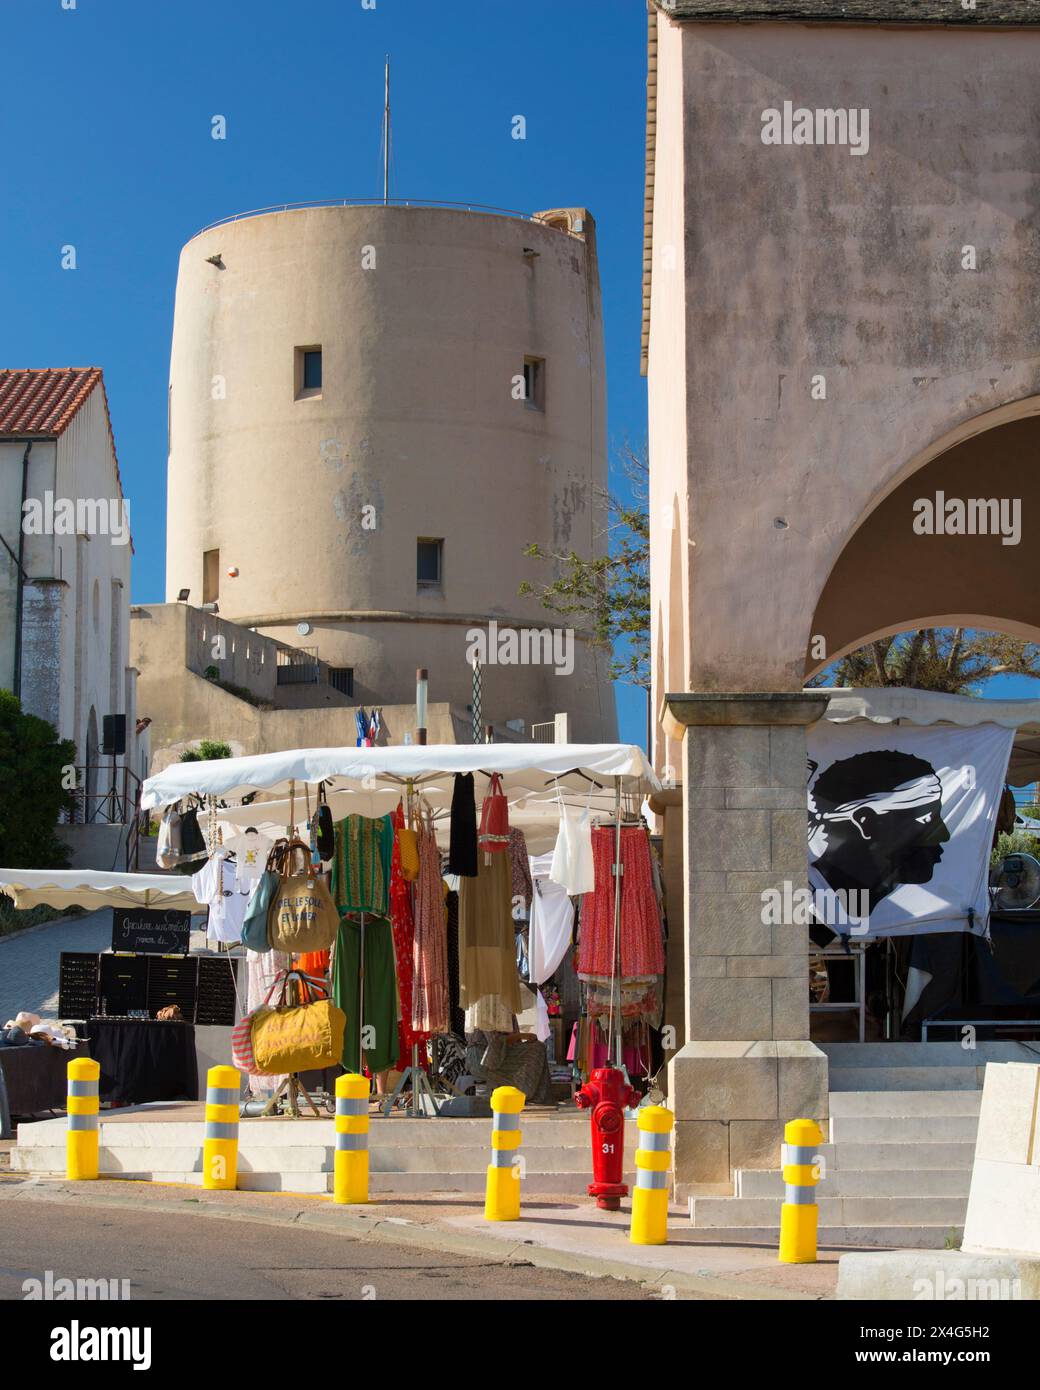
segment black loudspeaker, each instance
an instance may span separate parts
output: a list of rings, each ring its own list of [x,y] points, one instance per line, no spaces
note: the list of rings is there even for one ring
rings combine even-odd
[[[126,750],[126,714],[103,716],[103,741],[101,751],[103,755],[124,755]]]

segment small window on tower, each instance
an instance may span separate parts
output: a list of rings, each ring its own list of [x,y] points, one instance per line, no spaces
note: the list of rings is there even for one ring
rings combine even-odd
[[[321,396],[323,382],[322,361],[322,350],[320,346],[299,347],[295,350],[294,381],[294,394],[296,399]]]
[[[419,539],[417,543],[417,583],[419,588],[430,588],[442,586],[443,541],[439,539]]]
[[[533,357],[525,357],[523,368],[525,405],[529,408],[544,411],[545,407],[545,359]]]
[[[204,552],[203,557],[203,603],[217,602],[219,596],[220,574],[220,552],[218,548]]]

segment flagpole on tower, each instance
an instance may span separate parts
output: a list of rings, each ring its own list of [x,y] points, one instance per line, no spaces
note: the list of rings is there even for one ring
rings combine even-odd
[[[388,205],[389,191],[390,137],[391,133],[390,120],[390,68],[389,57],[387,53],[385,61],[385,95],[383,133],[384,176],[383,199],[384,205]]]

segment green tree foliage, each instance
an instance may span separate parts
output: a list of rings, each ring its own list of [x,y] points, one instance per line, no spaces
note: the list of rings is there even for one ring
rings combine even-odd
[[[180,757],[180,762],[192,762],[213,760],[229,758],[233,755],[229,744],[223,741],[202,739],[194,748],[186,750]]]
[[[907,687],[965,695],[980,695],[986,682],[1001,674],[1040,676],[1040,645],[997,633],[958,628],[940,628],[911,631],[880,639],[837,660],[808,684],[815,686],[874,687]]]
[[[22,711],[20,702],[10,691],[0,690],[0,866],[24,868],[57,868],[67,863],[68,851],[55,831],[60,812],[74,810],[75,795],[63,785],[76,758],[74,742],[60,739],[51,723]]]
[[[624,499],[604,489],[594,492],[594,505],[601,519],[600,535],[601,553],[590,557],[573,551],[547,551],[535,542],[526,546],[523,553],[530,558],[551,563],[555,577],[538,583],[522,582],[519,593],[536,595],[546,609],[568,620],[596,644],[612,651],[611,678],[649,689],[650,681],[650,621],[648,463],[645,450],[639,453],[626,446],[622,452],[622,471],[628,480],[631,499]]]

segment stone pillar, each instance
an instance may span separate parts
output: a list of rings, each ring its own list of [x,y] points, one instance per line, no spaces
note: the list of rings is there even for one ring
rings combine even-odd
[[[825,1119],[828,1113],[827,1058],[809,1039],[808,928],[763,923],[763,891],[807,886],[806,727],[823,715],[828,697],[812,693],[790,694],[666,695],[666,733],[683,741],[683,781],[685,792],[685,1043],[669,1064],[669,1097],[675,1113],[675,1180],[679,1198],[693,1191],[729,1192],[734,1169],[777,1167],[784,1122],[794,1118]]]
[[[21,704],[23,711],[37,716],[50,722],[61,736],[66,736],[61,724],[62,632],[64,601],[68,586],[64,581],[56,579],[36,579],[26,583],[23,592],[21,634],[22,646],[21,669]]]

